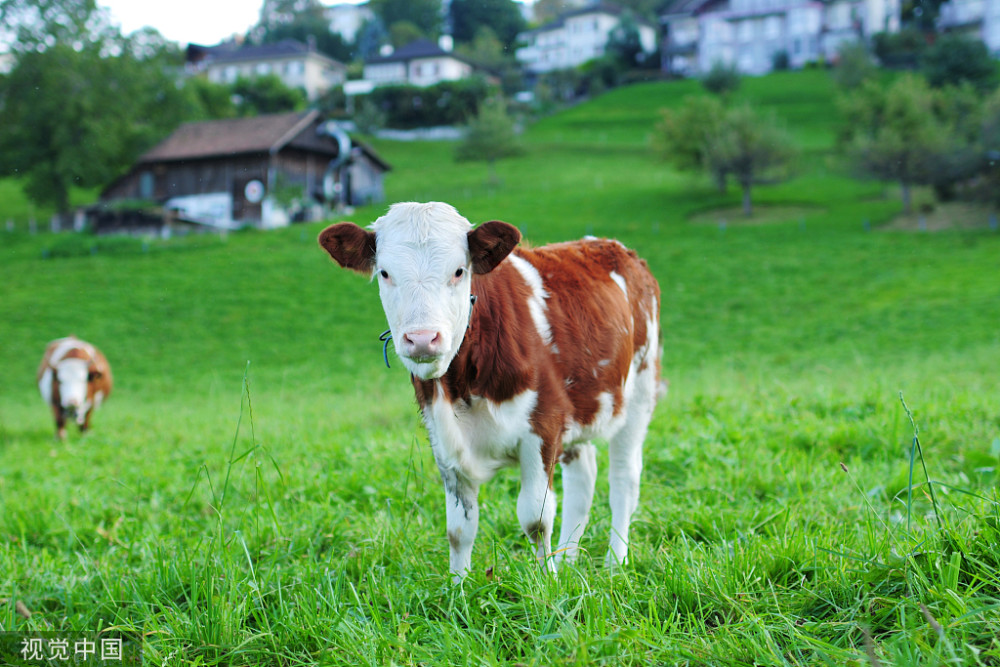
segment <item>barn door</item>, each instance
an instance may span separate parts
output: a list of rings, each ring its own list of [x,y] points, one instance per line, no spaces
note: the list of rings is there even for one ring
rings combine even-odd
[[[232,217],[234,221],[260,223],[262,216],[262,203],[265,193],[264,179],[260,176],[247,176],[249,177],[238,178],[234,181]]]

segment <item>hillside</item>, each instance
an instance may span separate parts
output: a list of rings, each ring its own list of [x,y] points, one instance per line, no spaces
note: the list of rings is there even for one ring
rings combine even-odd
[[[0,629],[116,630],[141,643],[151,664],[859,664],[873,651],[883,665],[1000,661],[1000,537],[996,492],[1000,476],[1000,417],[995,398],[1000,346],[999,234],[983,229],[923,233],[883,230],[900,205],[879,186],[849,179],[830,154],[836,123],[832,86],[822,71],[746,79],[740,95],[772,110],[808,148],[796,179],[756,191],[763,217],[751,223],[720,217],[739,200],[734,189],[722,195],[703,177],[676,173],[652,155],[645,142],[659,109],[697,91],[690,83],[644,84],[615,91],[528,127],[526,155],[497,163],[502,186],[487,185],[487,166],[454,163],[451,144],[379,141],[377,149],[395,167],[385,181],[390,201],[443,199],[475,222],[498,218],[518,225],[533,245],[591,234],[616,237],[646,258],[661,285],[664,370],[671,392],[658,409],[646,444],[643,492],[626,576],[612,577],[601,566],[609,528],[603,450],[598,493],[580,567],[546,578],[531,559],[516,520],[517,473],[508,470],[483,489],[480,533],[464,592],[449,585],[441,485],[402,364],[385,369],[378,335],[385,327],[375,285],[334,265],[314,242],[323,224],[170,241],[0,232],[0,364],[6,381],[0,387],[0,598],[21,600],[33,613],[30,621],[0,602]],[[46,341],[72,332],[104,348],[118,385],[87,436],[53,442],[51,420],[33,384]],[[366,225],[385,210],[382,206],[356,210],[351,219]],[[922,448],[918,453],[900,392],[913,412]]]

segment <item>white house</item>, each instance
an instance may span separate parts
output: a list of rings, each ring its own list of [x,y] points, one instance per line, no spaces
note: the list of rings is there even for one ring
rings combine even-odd
[[[787,54],[790,67],[801,67],[811,61],[835,59],[842,42],[870,38],[874,33],[899,31],[900,0],[830,0],[826,2],[811,0],[676,0],[661,16],[663,31],[662,51],[664,69],[672,73],[688,75],[706,72],[716,63],[733,65],[746,74],[762,74],[771,70],[777,53]]]
[[[1000,55],[1000,0],[950,0],[941,5],[937,26],[939,30],[952,32],[961,32],[973,37],[981,39],[993,54]]]
[[[391,53],[365,61],[363,69],[363,79],[376,85],[405,84],[426,87],[445,81],[458,80],[471,76],[474,71],[473,65],[461,57],[428,40],[421,39],[400,48]]]
[[[365,22],[373,19],[376,14],[365,4],[340,3],[325,7],[324,12],[326,18],[329,22],[330,31],[341,35],[346,41],[351,42],[355,41],[357,33]]]
[[[589,6],[563,13],[554,21],[538,28],[518,35],[518,41],[526,45],[516,51],[516,57],[528,71],[538,73],[577,67],[589,61],[604,55],[609,36],[620,23],[623,10],[615,5],[600,2]],[[641,46],[646,54],[656,50],[656,28],[642,21],[637,21]]]
[[[316,100],[332,87],[343,84],[346,79],[346,66],[318,51],[311,44],[307,45],[295,40],[284,40],[278,43],[255,46],[222,45],[215,47],[201,47],[197,45],[188,45],[188,66],[191,71],[204,72],[209,80],[215,83],[229,84],[241,77],[250,78],[271,74],[277,75],[288,87],[304,89],[309,100]]]

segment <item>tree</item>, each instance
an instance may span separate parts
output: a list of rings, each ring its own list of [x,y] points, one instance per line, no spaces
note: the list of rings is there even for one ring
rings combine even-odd
[[[524,89],[524,78],[522,69],[517,61],[488,26],[481,26],[477,31],[476,35],[471,43],[459,44],[455,47],[456,52],[469,60],[487,68],[499,76],[504,92],[510,95]]]
[[[933,33],[936,29],[936,22],[940,12],[940,6],[947,0],[904,0],[901,5],[901,19],[904,25],[912,26],[916,30],[926,33]]]
[[[37,204],[53,204],[59,211],[67,210],[70,187],[95,187],[105,185],[130,165],[138,155],[175,128],[184,119],[198,113],[197,99],[177,86],[165,54],[143,59],[135,54],[145,46],[128,38],[115,45],[120,51],[118,55],[106,55],[107,43],[97,42],[72,45],[58,42],[40,51],[21,52],[14,69],[0,81],[0,175],[18,174],[25,179],[25,193]]]
[[[484,161],[488,163],[490,172],[490,183],[498,183],[495,168],[495,162],[500,159],[521,154],[524,150],[517,135],[513,119],[507,114],[505,104],[502,98],[498,96],[484,102],[481,106],[478,113],[468,124],[464,138],[456,148],[455,157],[456,161]]]
[[[984,161],[982,173],[986,185],[985,190],[989,199],[996,205],[1000,205],[1000,90],[996,90],[984,103],[982,116],[981,133]]]
[[[859,87],[866,81],[874,77],[877,71],[871,55],[863,42],[846,42],[841,45],[838,51],[838,55],[832,76],[836,84],[843,90],[853,90]]]
[[[212,82],[203,77],[194,76],[185,79],[182,91],[187,98],[187,104],[190,110],[185,116],[186,121],[232,118],[238,115],[237,107],[233,100],[233,92],[231,86]]]
[[[533,6],[535,19],[541,24],[554,20],[561,14],[571,9],[576,6],[567,0],[536,0]]]
[[[331,31],[329,22],[325,15],[325,9],[319,0],[264,0],[258,22],[248,33],[248,40],[255,44],[274,44],[290,38],[305,43],[313,43],[318,51],[334,59],[344,62],[351,60],[353,55],[353,47],[339,34]]]
[[[407,20],[401,20],[393,23],[389,26],[389,40],[394,48],[400,48],[409,44],[417,40],[426,38],[427,34],[423,32],[419,26],[412,22]]]
[[[842,137],[846,153],[855,170],[864,175],[900,182],[904,213],[911,212],[912,185],[932,184],[941,159],[955,149],[957,144],[954,134],[935,109],[935,95],[923,78],[906,73],[886,89],[874,82],[869,82],[841,101],[845,123],[845,131]]]
[[[485,25],[478,28],[474,37],[471,41],[457,44],[455,51],[472,61],[486,67],[497,69],[512,61],[511,56],[506,53],[504,45],[491,28]]]
[[[641,41],[637,22],[631,11],[626,10],[622,14],[618,25],[610,32],[605,50],[606,55],[613,57],[623,68],[630,68],[641,66],[645,59],[645,53]]]
[[[369,5],[373,11],[381,20],[383,25],[390,26],[399,21],[409,21],[418,27],[422,34],[432,37],[437,36],[440,30],[441,16],[441,0],[370,0]]]
[[[660,10],[663,9],[664,4],[662,0],[617,0],[613,3],[630,11],[636,16],[641,17],[648,21],[655,22],[658,18]]]
[[[299,22],[325,22],[323,5],[317,0],[264,0],[261,8],[258,22],[251,32],[255,40],[259,40],[264,33],[274,30],[281,26]]]
[[[894,33],[881,32],[874,35],[872,41],[873,52],[883,67],[912,68],[916,66],[927,45],[925,34],[921,31],[911,26]]]
[[[934,164],[930,176],[930,184],[934,187],[936,196],[943,201],[956,199],[959,188],[976,176],[984,168],[984,141],[983,128],[985,107],[980,94],[969,82],[933,91],[933,112],[937,121],[942,127],[946,141],[944,150],[934,157]]]
[[[240,115],[245,116],[300,110],[304,109],[307,101],[304,91],[288,87],[276,74],[269,74],[249,79],[240,76],[233,86],[233,92],[239,100],[237,104]]]
[[[652,135],[652,144],[655,153],[681,170],[697,170],[705,168],[719,167],[708,163],[708,148],[712,137],[719,134],[726,114],[725,107],[716,96],[697,95],[686,98],[679,108],[661,110],[661,120],[656,126]],[[724,193],[726,186],[726,171],[715,171],[710,173],[720,191]]]
[[[713,178],[720,189],[724,191],[726,180],[731,176],[741,186],[743,213],[748,216],[752,215],[752,189],[754,185],[780,181],[788,177],[797,150],[791,137],[779,127],[773,118],[759,114],[747,106],[727,109],[717,98],[703,95],[687,98],[681,108],[662,111],[662,119],[653,132],[654,149],[681,170],[706,170]]]
[[[0,26],[10,35],[9,42],[12,51],[16,52],[44,50],[58,44],[79,45],[85,42],[95,41],[95,36],[105,33],[110,27],[107,15],[98,12],[95,0],[0,0]]]
[[[757,184],[779,182],[788,178],[791,164],[797,152],[795,145],[789,134],[779,127],[773,117],[760,115],[748,106],[740,106],[726,111],[718,133],[710,137],[705,148],[707,169],[714,174],[724,173],[734,178],[742,189],[742,205],[744,216],[752,216],[752,187]]]
[[[376,16],[371,19],[365,21],[360,28],[355,38],[356,42],[355,48],[357,57],[363,59],[369,59],[378,55],[382,45],[388,43],[389,35],[382,20]]]
[[[483,28],[489,29],[502,43],[504,51],[511,51],[518,33],[524,30],[526,24],[516,3],[511,0],[452,0],[449,6],[452,34],[458,43],[471,43],[481,32]]]
[[[734,64],[730,65],[717,61],[712,66],[710,70],[702,79],[702,84],[706,90],[716,95],[725,96],[735,91],[739,88],[741,81],[740,75]]]
[[[932,86],[940,88],[949,85],[959,85],[967,81],[981,93],[988,93],[997,87],[997,63],[982,40],[973,39],[957,34],[946,34],[939,37],[933,45],[927,49],[923,57],[922,69],[927,79]]]
[[[330,30],[328,21],[322,17],[316,18],[307,15],[295,19],[288,23],[283,23],[271,28],[263,29],[256,41],[260,44],[273,44],[290,39],[305,43],[313,43],[318,51],[336,60],[343,62],[349,62],[353,57],[354,47],[344,40],[343,36]]]

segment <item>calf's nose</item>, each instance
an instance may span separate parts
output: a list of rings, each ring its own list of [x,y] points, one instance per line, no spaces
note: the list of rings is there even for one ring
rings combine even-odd
[[[404,333],[403,337],[404,351],[407,356],[415,358],[432,357],[437,356],[440,352],[442,341],[440,333],[436,331],[426,330],[417,330]]]

